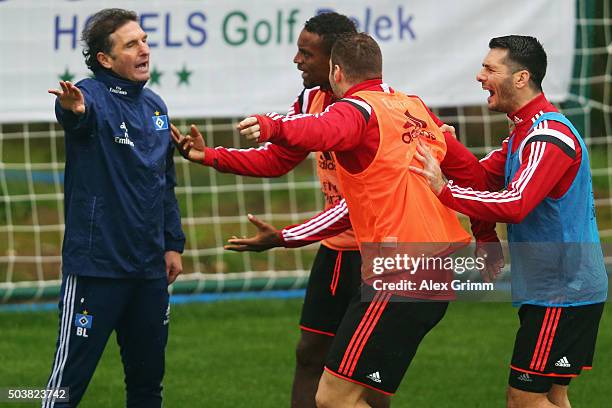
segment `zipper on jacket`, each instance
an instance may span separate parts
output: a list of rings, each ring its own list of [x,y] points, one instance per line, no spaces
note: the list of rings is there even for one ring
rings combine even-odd
[[[93,238],[93,233],[95,218],[95,214],[97,197],[95,195],[93,198],[92,208],[90,218],[89,239],[89,244],[88,249],[90,252],[92,248]]]

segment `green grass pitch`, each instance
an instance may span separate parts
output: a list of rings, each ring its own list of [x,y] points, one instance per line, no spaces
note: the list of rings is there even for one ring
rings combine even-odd
[[[247,300],[200,304],[177,305],[172,307],[164,393],[166,407],[287,407],[294,364],[294,347],[299,334],[297,324],[302,300]],[[436,408],[453,407],[486,408],[503,406],[509,359],[518,322],[516,311],[509,304],[487,303],[453,303],[442,321],[424,340],[393,402],[394,407]],[[15,313],[1,312],[0,317],[1,338],[0,345],[0,387],[39,387],[45,384],[50,369],[57,328],[57,312]],[[602,318],[593,372],[587,372],[571,383],[570,396],[575,407],[608,408],[612,393],[609,383],[612,376],[612,317],[609,307]],[[116,344],[113,335],[81,405],[85,407],[124,407],[123,376]],[[37,403],[21,404],[10,403],[7,407],[36,407]]]

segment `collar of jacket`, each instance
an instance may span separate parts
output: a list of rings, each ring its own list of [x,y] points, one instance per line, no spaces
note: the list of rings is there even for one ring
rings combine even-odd
[[[132,99],[139,96],[147,81],[140,82],[136,82],[125,79],[118,76],[109,70],[102,69],[96,71],[94,75],[96,79],[100,81],[106,85],[110,93],[114,94],[114,95],[126,97]]]

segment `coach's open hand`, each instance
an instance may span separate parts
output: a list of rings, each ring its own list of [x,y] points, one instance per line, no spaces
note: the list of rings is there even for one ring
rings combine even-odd
[[[177,149],[182,156],[187,159],[194,162],[201,162],[205,159],[205,154],[204,150],[206,146],[204,139],[202,135],[194,124],[191,125],[190,130],[190,135],[183,136],[177,127],[173,124],[171,124],[171,134],[172,140]]]
[[[224,249],[242,252],[243,251],[251,251],[260,252],[272,248],[282,246],[282,242],[278,231],[273,226],[262,221],[250,214],[248,214],[248,220],[257,227],[258,231],[255,237],[247,238],[239,238],[234,236],[233,238],[228,240],[229,244],[224,246]]]
[[[237,127],[239,130],[241,135],[246,137],[247,140],[254,141],[259,141],[260,135],[260,126],[257,118],[252,116],[246,118],[239,123]]]
[[[54,89],[49,89],[48,93],[52,94],[58,97],[60,105],[64,110],[69,110],[78,115],[82,115],[86,111],[84,97],[80,89],[68,81],[58,81],[62,90]]]
[[[439,195],[443,188],[446,184],[446,180],[442,174],[438,161],[433,156],[430,149],[419,139],[414,157],[423,165],[423,169],[413,166],[409,166],[409,169],[414,172],[425,177],[430,187],[435,194]]]

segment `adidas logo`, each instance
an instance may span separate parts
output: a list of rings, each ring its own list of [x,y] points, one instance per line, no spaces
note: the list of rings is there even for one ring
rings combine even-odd
[[[567,368],[571,367],[571,365],[568,360],[567,357],[564,356],[555,363],[555,366],[562,367],[567,367]]]
[[[529,375],[528,373],[522,373],[518,378],[517,376],[518,380],[526,382],[533,382],[533,380]]]
[[[380,373],[378,371],[373,373],[371,373],[365,377],[375,382],[380,383],[381,383]]]

